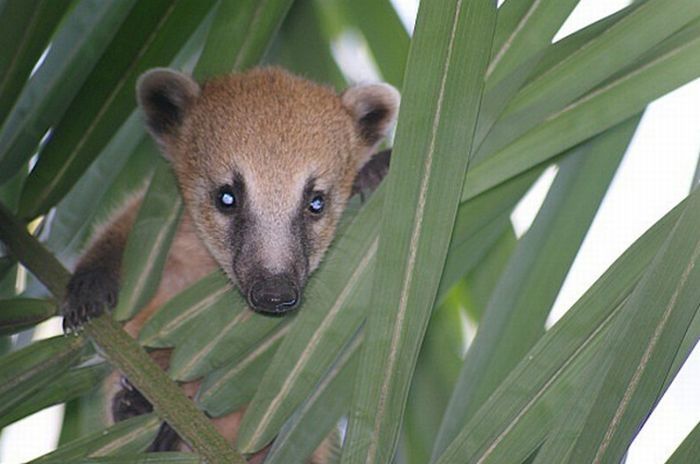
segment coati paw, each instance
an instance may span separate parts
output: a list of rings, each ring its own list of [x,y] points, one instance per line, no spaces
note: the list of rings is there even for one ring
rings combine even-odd
[[[157,452],[178,451],[180,447],[181,441],[179,435],[166,422],[162,422],[160,427],[157,436],[147,450],[147,452]]]
[[[115,423],[120,422],[138,416],[152,412],[153,408],[149,401],[130,383],[126,377],[121,377],[120,382],[121,390],[112,398],[112,418]],[[160,427],[156,436],[147,450],[149,452],[172,451],[177,451],[181,442],[178,434],[167,423],[163,422]]]
[[[153,408],[149,401],[123,376],[120,381],[122,389],[116,393],[112,400],[112,417],[115,423],[134,417],[152,412]]]
[[[111,310],[116,305],[119,287],[117,278],[105,270],[94,269],[79,270],[74,273],[67,286],[66,296],[61,308],[61,313],[63,317],[63,328],[66,333],[78,330],[81,326],[92,318],[100,316],[106,309]]]

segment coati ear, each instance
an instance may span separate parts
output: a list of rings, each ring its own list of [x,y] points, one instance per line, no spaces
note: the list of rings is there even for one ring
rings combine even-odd
[[[355,119],[360,135],[368,147],[373,147],[387,135],[396,118],[400,99],[399,92],[389,84],[371,84],[352,87],[343,92],[341,96],[342,103]]]
[[[193,103],[200,93],[200,87],[192,78],[180,72],[165,68],[155,68],[144,73],[138,80],[136,88],[138,102],[145,114],[147,127],[158,143],[162,144],[165,138],[175,134],[180,125],[189,106]]]

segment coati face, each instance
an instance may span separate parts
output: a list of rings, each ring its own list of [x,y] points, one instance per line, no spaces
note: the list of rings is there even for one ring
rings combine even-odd
[[[398,92],[390,85],[380,84],[352,87],[339,95],[330,89],[275,68],[265,68],[212,79],[201,86],[186,75],[167,69],[155,69],[143,75],[137,85],[138,100],[145,114],[147,126],[175,171],[189,212],[204,243],[221,267],[240,289],[254,310],[272,314],[281,314],[296,307],[309,274],[317,268],[333,237],[338,220],[350,195],[358,173],[369,160],[376,146],[386,135],[395,120],[399,101]]]

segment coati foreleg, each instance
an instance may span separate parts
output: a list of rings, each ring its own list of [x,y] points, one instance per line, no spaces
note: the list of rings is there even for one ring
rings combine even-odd
[[[116,304],[119,290],[121,264],[128,237],[136,218],[143,195],[134,195],[96,232],[95,237],[77,264],[76,269],[67,286],[67,293],[61,308],[66,332],[76,330],[83,324],[107,310],[113,309]],[[175,236],[166,261],[162,279],[154,297],[134,318],[126,323],[124,328],[131,336],[136,337],[144,323],[162,304],[177,293],[217,268],[214,262],[197,237],[188,215],[184,214]],[[152,411],[152,405],[127,381],[112,375],[108,383],[121,385],[116,391],[111,391],[112,403],[108,411],[109,419],[116,422]],[[167,368],[171,349],[150,351],[152,359],[163,369]]]
[[[113,217],[110,221],[97,232],[96,237],[80,259],[67,286],[65,299],[62,304],[61,311],[64,331],[68,332],[76,329],[89,320],[100,315],[106,310],[112,310],[116,304],[119,290],[121,262],[129,233],[135,220],[141,195],[130,198],[124,205]]]

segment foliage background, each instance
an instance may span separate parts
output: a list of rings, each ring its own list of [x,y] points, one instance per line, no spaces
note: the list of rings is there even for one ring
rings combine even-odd
[[[297,2],[282,29],[282,37],[286,40],[278,40],[273,46],[269,56],[274,56],[274,60],[295,68],[300,72],[320,79],[332,82],[340,86],[344,78],[341,70],[336,68],[331,57],[332,50],[327,48],[314,49],[314,53],[308,53],[309,47],[318,46],[319,41],[314,41],[313,34],[326,41],[333,37],[338,38],[341,31],[348,27],[357,28],[354,37],[362,39],[362,33],[370,44],[370,48],[379,61],[379,73],[384,72],[387,79],[398,85],[401,81],[401,73],[397,71],[399,64],[390,62],[386,54],[386,50],[396,50],[401,44],[381,42],[396,36],[391,34],[378,38],[372,34],[382,29],[381,25],[373,24],[364,18],[354,23],[350,18],[359,11],[350,12],[330,6],[328,2]],[[80,244],[89,229],[89,222],[99,219],[106,211],[105,205],[112,203],[120,196],[120,192],[141,181],[157,162],[151,146],[146,143],[139,145],[139,138],[124,137],[113,145],[124,151],[134,148],[134,153],[126,164],[116,160],[119,153],[113,153],[109,159],[109,145],[99,157],[105,160],[101,168],[96,164],[91,172],[94,178],[103,181],[105,176],[114,179],[115,186],[105,193],[105,197],[99,204],[93,203],[87,208],[92,208],[94,212],[87,224],[81,224],[77,234],[71,235],[57,227],[51,229],[43,228],[41,237],[51,250],[55,253],[67,264],[71,263]],[[478,284],[473,281],[479,278],[478,274],[471,277],[471,282],[466,282],[462,290],[468,292],[470,296],[456,294],[452,300],[453,308],[450,313],[454,316],[460,314],[464,305],[468,306],[470,317],[475,318],[474,312],[480,304],[466,303],[473,299],[478,299]],[[419,455],[422,444],[415,434],[419,429],[412,431],[416,424],[411,425],[411,414],[420,412],[422,407],[410,399],[406,419],[405,433],[402,446],[414,447],[413,456]],[[440,390],[445,386],[431,385],[423,398],[430,398],[430,388],[435,389],[432,394],[438,394],[437,403],[443,402],[450,389]],[[44,296],[45,294],[30,275],[28,279],[28,295]],[[77,193],[72,196],[79,202],[80,193],[89,183],[89,175],[79,187],[74,187],[72,191]],[[627,200],[632,204],[645,203],[650,208],[652,200],[639,197],[633,200]],[[13,339],[15,350],[28,340],[26,334],[22,342],[22,336]],[[133,124],[125,132],[133,131],[138,123],[137,118],[131,117],[126,124]],[[53,219],[58,226],[62,224],[59,207]],[[678,146],[666,146],[669,156],[674,156]],[[448,373],[449,369],[454,369],[455,363],[446,362],[448,371],[442,371],[449,377],[455,375]],[[506,256],[512,252],[512,244],[501,247]],[[431,356],[430,351],[432,344],[424,345],[424,356]],[[290,42],[299,44],[304,53],[289,47]],[[122,172],[114,177],[118,170],[114,168],[116,162],[123,166]],[[421,360],[415,382],[421,382],[421,374]],[[444,347],[439,348],[439,343],[432,348],[437,349],[436,353],[444,353]],[[131,148],[125,148],[124,142],[135,142]],[[63,224],[70,223],[70,217],[64,215]],[[18,195],[10,193],[8,198],[18,200]],[[305,36],[312,36],[307,43],[300,40]],[[12,193],[12,183],[4,185]],[[488,263],[482,263],[482,267],[488,272]],[[428,331],[427,340],[431,340],[431,333],[441,333]],[[415,383],[414,388],[418,389],[423,388],[419,383]],[[403,448],[403,459],[406,458],[407,449]],[[111,173],[105,173],[105,169],[115,171]],[[70,211],[70,208],[63,208],[63,212]],[[66,420],[70,422],[70,411]],[[461,344],[457,340],[456,347]],[[67,426],[66,430],[70,430],[70,425]],[[64,437],[62,441],[69,440]],[[135,177],[135,173],[141,173]],[[73,228],[72,233],[77,231]],[[385,54],[381,55],[383,49]],[[66,230],[71,230],[69,226]]]

